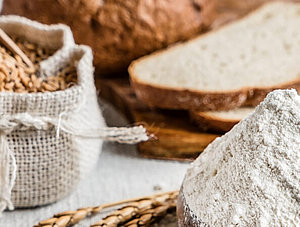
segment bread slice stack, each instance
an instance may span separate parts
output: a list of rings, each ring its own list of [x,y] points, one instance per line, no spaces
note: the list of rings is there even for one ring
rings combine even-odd
[[[240,20],[189,41],[138,59],[130,65],[129,70],[132,85],[138,97],[149,105],[154,107],[170,109],[185,109],[190,111],[192,118],[200,124],[215,130],[226,131],[232,126],[232,122],[236,123],[242,118],[251,112],[251,108],[247,108],[243,106],[255,106],[260,103],[269,92],[275,89],[295,88],[300,91],[300,4],[293,2],[272,2],[265,5]],[[227,124],[225,128],[223,122]]]
[[[236,109],[225,111],[210,111],[206,112],[190,111],[190,117],[201,129],[205,131],[210,130],[220,132],[226,132],[231,130],[231,128],[241,120],[246,117],[253,112],[255,108],[253,107],[241,107]]]

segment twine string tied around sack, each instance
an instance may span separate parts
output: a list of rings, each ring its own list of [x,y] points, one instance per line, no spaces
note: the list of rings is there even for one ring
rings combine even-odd
[[[15,130],[24,131],[32,129],[35,130],[45,130],[56,129],[56,136],[58,140],[60,131],[71,134],[76,137],[100,139],[122,143],[132,144],[149,140],[146,130],[143,126],[125,127],[105,127],[96,129],[84,130],[76,128],[69,124],[67,120],[63,119],[63,113],[56,118],[41,116],[34,116],[27,113],[20,113],[18,114],[0,116],[0,215],[7,208],[11,210],[14,209],[11,199],[11,192],[15,183],[17,168],[16,160],[14,154],[11,150],[6,136]]]

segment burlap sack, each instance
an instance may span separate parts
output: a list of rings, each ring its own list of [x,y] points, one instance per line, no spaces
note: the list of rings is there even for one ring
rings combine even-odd
[[[10,35],[14,35],[43,46],[57,49],[54,55],[41,63],[43,70],[46,74],[54,72],[70,63],[77,65],[78,84],[63,91],[24,94],[0,92],[0,212],[6,208],[13,209],[13,207],[29,207],[51,203],[68,194],[73,188],[94,166],[97,161],[102,145],[102,139],[133,143],[148,138],[144,129],[140,127],[128,128],[106,128],[97,101],[96,90],[94,85],[92,59],[92,53],[89,47],[75,45],[69,28],[62,25],[47,26],[19,17],[7,16],[0,18],[0,27]]]

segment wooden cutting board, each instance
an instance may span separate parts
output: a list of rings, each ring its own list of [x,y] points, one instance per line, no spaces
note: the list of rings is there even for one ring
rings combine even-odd
[[[140,101],[135,95],[134,91],[130,87],[128,79],[123,78],[121,79],[96,79],[96,84],[100,97],[107,100],[113,104],[116,108],[122,112],[131,123],[140,124],[144,125],[149,133],[153,134],[156,137],[150,141],[141,143],[138,144],[138,151],[143,157],[187,161],[195,159],[204,149],[212,141],[220,135],[202,132],[190,122],[187,112],[181,111],[175,111],[151,109]]]
[[[207,145],[220,135],[202,132],[192,124],[187,113],[183,111],[171,111],[152,109],[147,106],[137,99],[134,92],[130,87],[128,79],[128,74],[122,79],[96,79],[96,83],[97,87],[100,91],[100,97],[105,99],[112,103],[118,109],[124,114],[131,123],[139,124],[143,124],[149,132],[155,135],[156,139],[151,141],[138,144],[138,149],[140,154],[145,157],[166,159],[183,160],[193,160],[204,150]],[[211,30],[216,29],[222,25],[239,18],[245,15],[252,10],[264,3],[273,0],[247,0],[243,1],[231,0],[217,0],[217,11],[216,18],[210,29]]]

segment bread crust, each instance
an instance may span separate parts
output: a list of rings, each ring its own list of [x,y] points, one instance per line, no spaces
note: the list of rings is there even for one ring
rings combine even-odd
[[[57,0],[17,0],[4,0],[2,14],[18,14],[47,24],[56,23],[67,23],[72,29],[76,42],[86,44],[92,47],[95,56],[94,61],[97,74],[110,74],[114,73],[125,72],[131,61],[156,50],[164,48],[173,43],[191,38],[203,31],[207,30],[215,17],[216,9],[215,0],[162,0],[158,1],[154,0],[145,1],[137,0]]]
[[[224,133],[230,131],[233,127],[233,126],[239,122],[239,120],[229,119],[224,119],[216,117],[214,117],[210,115],[200,111],[190,110],[189,113],[190,118],[201,130],[208,131],[212,131],[220,133]],[[297,90],[298,93],[300,93],[300,81],[298,82],[293,82],[290,84],[282,85],[284,86],[276,88],[256,89],[249,89],[247,99],[242,105],[243,106],[251,106],[255,107],[256,106],[262,101],[263,101],[267,94],[273,90],[278,89],[289,89],[293,88]]]
[[[229,110],[243,106],[257,106],[266,96],[270,92],[277,89],[288,89],[293,88],[300,92],[300,78],[294,81],[290,81],[285,84],[278,85],[273,87],[249,88],[246,87],[239,90],[235,90],[222,92],[205,92],[186,89],[178,89],[152,85],[141,82],[136,78],[133,67],[138,61],[135,61],[129,68],[131,84],[139,98],[150,106],[155,107],[169,109],[181,109],[197,111],[208,111]]]
[[[239,122],[239,120],[229,119],[225,119],[209,116],[211,115],[204,113],[206,112],[189,111],[189,114],[190,118],[201,130],[206,131],[212,131],[216,132],[223,133],[227,132],[231,130],[233,126]]]

